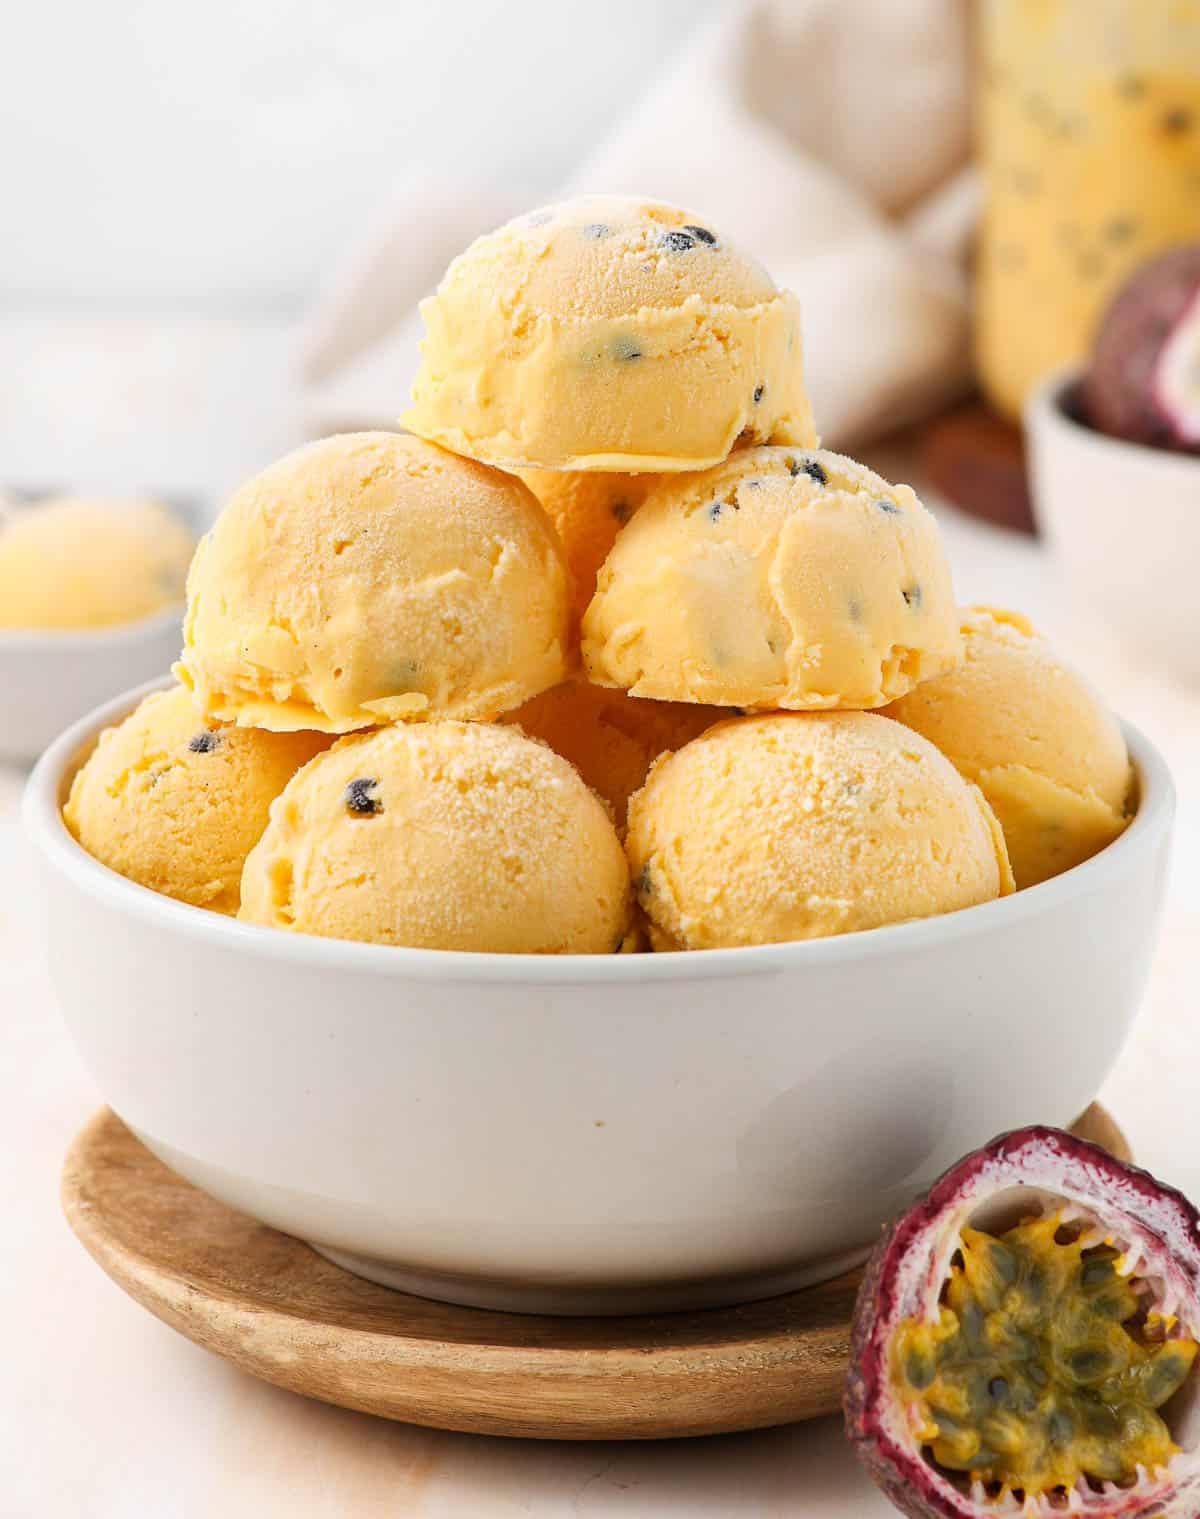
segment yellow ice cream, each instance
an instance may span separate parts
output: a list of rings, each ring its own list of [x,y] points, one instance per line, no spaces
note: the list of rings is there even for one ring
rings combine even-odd
[[[892,486],[869,470],[836,454],[763,446],[740,451],[712,470],[662,483],[619,535],[598,578],[597,591],[583,619],[583,656],[591,680],[645,697],[737,706],[749,709],[872,708],[906,692],[917,682],[951,669],[962,657],[951,580],[935,521],[908,486]]]
[[[595,591],[598,574],[619,532],[663,477],[659,475],[540,470],[518,471],[551,519],[564,547],[572,586],[572,603],[576,618],[580,620]]]
[[[1059,658],[1021,615],[977,607],[962,617],[966,661],[957,671],[925,684],[888,708],[888,714],[930,739],[987,797],[1003,828],[1017,887],[1034,885],[1084,861],[1111,842],[1126,826],[1132,773],[1120,726],[1087,681]]]
[[[803,378],[798,304],[757,265],[693,215],[658,203],[615,197],[573,200],[517,219],[477,241],[451,263],[436,294],[421,304],[427,332],[405,427],[463,454],[508,467],[641,472],[701,469],[722,460],[742,434],[811,446],[816,440]]]
[[[148,696],[119,726],[104,731],[95,750],[74,778],[63,816],[69,829],[90,854],[118,873],[146,887],[196,906],[232,915],[238,910],[240,881],[245,858],[266,827],[270,805],[298,768],[331,742],[324,735],[308,732],[282,734],[206,725],[187,690],[177,687]]]
[[[504,719],[546,743],[575,766],[587,784],[611,805],[618,831],[624,831],[628,799],[643,783],[650,765],[661,753],[681,747],[713,724],[733,714],[724,708],[636,699],[621,691],[602,688],[576,678],[537,696]]]
[[[725,721],[652,767],[646,784],[630,803],[626,846],[641,905],[651,922],[654,947],[696,950],[825,937],[953,911],[990,900],[1012,889],[1000,828],[978,789],[966,782],[930,743],[876,713],[842,712],[826,714],[778,714]]]
[[[625,859],[605,807],[563,758],[508,725],[443,723],[395,726],[343,740],[298,774],[272,808],[270,825],[244,867],[241,916],[245,921],[329,937],[435,949],[556,954],[618,952],[631,925],[631,896]]]
[[[569,586],[561,545],[531,493],[514,478],[399,433],[362,433],[329,438],[300,449],[265,470],[236,493],[199,547],[189,576],[185,647],[178,673],[213,717],[278,730],[308,728],[337,733],[388,722],[441,717],[492,718],[564,678],[568,646]]]
[[[61,498],[26,507],[0,507],[0,629],[89,629],[132,623],[182,603],[188,563],[195,545],[191,534],[167,507],[152,501]]]

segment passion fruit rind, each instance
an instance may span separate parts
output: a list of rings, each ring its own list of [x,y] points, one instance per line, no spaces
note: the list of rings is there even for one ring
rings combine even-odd
[[[1083,410],[1087,421],[1101,432],[1142,445],[1185,452],[1200,453],[1200,380],[1197,373],[1197,356],[1200,352],[1200,242],[1173,247],[1138,268],[1119,290],[1099,325],[1089,366],[1082,383]]]
[[[1200,1413],[1194,1339],[1200,1327],[1200,1214],[1180,1192],[1086,1141],[1055,1128],[1036,1126],[1001,1135],[949,1168],[920,1200],[889,1227],[872,1254],[859,1292],[852,1331],[851,1366],[845,1399],[846,1429],[871,1477],[899,1510],[915,1519],[982,1519],[995,1514],[1026,1515],[1083,1514],[1092,1519],[1195,1519],[1200,1512]],[[898,1336],[917,1320],[938,1324],[943,1292],[953,1274],[965,1275],[961,1232],[971,1224],[1000,1231],[1038,1214],[1052,1218],[1077,1252],[1085,1246],[1089,1282],[1100,1277],[1109,1262],[1119,1286],[1136,1284],[1149,1309],[1141,1327],[1188,1342],[1171,1346],[1171,1356],[1186,1385],[1171,1397],[1175,1455],[1153,1471],[1140,1467],[1118,1482],[1084,1475],[1072,1487],[1034,1493],[964,1471],[941,1468],[929,1457],[916,1409],[897,1388],[894,1374]],[[1135,1410],[1136,1420],[1151,1429],[1156,1403],[1150,1397]],[[1118,1417],[1112,1438],[1119,1448],[1124,1427]]]

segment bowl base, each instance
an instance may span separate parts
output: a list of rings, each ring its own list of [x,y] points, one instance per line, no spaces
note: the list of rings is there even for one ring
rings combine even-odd
[[[413,1270],[309,1242],[312,1249],[328,1260],[359,1277],[399,1292],[463,1307],[524,1315],[613,1317],[718,1309],[793,1293],[837,1277],[866,1261],[869,1247],[826,1259],[802,1269],[713,1280],[626,1287],[567,1287],[532,1285]]]
[[[551,1317],[451,1306],[353,1276],[297,1240],[213,1199],[162,1164],[109,1109],[100,1111],[77,1137],[65,1161],[61,1194],[68,1222],[95,1260],[134,1300],[194,1342],[274,1385],[347,1408],[429,1427],[512,1437],[580,1440],[673,1438],[761,1428],[832,1413],[839,1407],[848,1365],[851,1317],[861,1273],[856,1270],[802,1290],[739,1306],[635,1317]],[[1073,1129],[1127,1159],[1129,1148],[1108,1115],[1094,1104]]]

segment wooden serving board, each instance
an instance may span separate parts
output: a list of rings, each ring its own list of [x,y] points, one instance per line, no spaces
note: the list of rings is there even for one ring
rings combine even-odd
[[[777,1425],[833,1412],[839,1406],[847,1364],[850,1320],[860,1273],[852,1272],[815,1287],[740,1307],[647,1317],[581,1319],[504,1314],[443,1304],[379,1287],[337,1268],[303,1244],[215,1201],[161,1164],[107,1108],[96,1115],[75,1140],[63,1167],[62,1198],[68,1222],[92,1256],[121,1288],[169,1326],[257,1377],[306,1396],[384,1417],[431,1427],[514,1437],[586,1440],[696,1436]],[[1106,1111],[1094,1104],[1073,1129],[1128,1159],[1126,1142]]]
[[[1037,532],[1030,492],[1025,447],[1021,430],[995,413],[977,399],[969,399],[932,420],[919,431],[918,451],[920,476],[962,511],[1015,531],[1030,534]]]

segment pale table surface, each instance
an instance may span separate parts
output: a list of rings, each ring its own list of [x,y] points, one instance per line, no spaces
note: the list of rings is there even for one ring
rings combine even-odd
[[[411,1516],[415,1519],[502,1519],[506,1516],[666,1519],[675,1515],[709,1519],[869,1519],[894,1513],[862,1477],[834,1419],[736,1437],[653,1445],[524,1443],[422,1431],[320,1405],[255,1382],[177,1336],[122,1296],[75,1243],[57,1208],[58,1170],[69,1140],[100,1099],[60,1027],[42,961],[29,865],[14,814],[22,776],[0,768],[0,1147],[0,1298],[6,1319],[0,1378],[0,1514],[6,1519],[86,1515],[90,1519],[269,1519],[273,1516]],[[948,515],[945,524],[961,598],[1022,607],[1101,681],[1112,702],[1164,747],[1181,787],[1181,809],[1170,901],[1153,979],[1136,1032],[1103,1096],[1125,1125],[1140,1161],[1200,1193],[1200,1150],[1194,1116],[1200,1025],[1194,1009],[1200,933],[1200,699],[1118,653],[1092,618],[1065,605],[1052,567],[1031,544]]]

